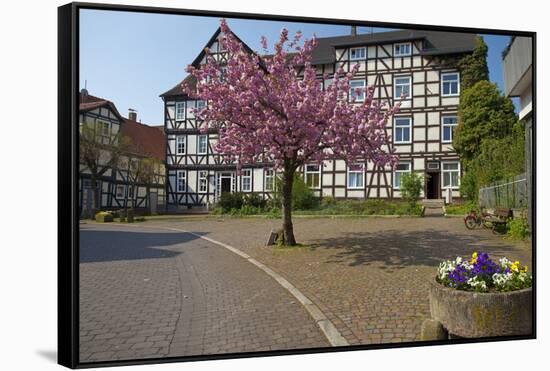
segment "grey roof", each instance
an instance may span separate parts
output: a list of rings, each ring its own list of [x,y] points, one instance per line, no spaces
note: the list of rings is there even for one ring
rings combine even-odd
[[[318,45],[313,52],[312,59],[312,64],[326,64],[336,62],[335,52],[335,48],[341,47],[362,46],[377,44],[401,42],[418,40],[422,41],[424,45],[420,55],[443,55],[467,53],[473,51],[477,34],[442,31],[402,30],[397,31],[381,32],[369,34],[348,35],[342,36],[318,38]],[[178,96],[185,95],[181,88],[181,83],[186,82],[192,84],[197,83],[193,79],[188,77],[171,89],[162,94],[161,97]],[[204,49],[193,62],[194,65],[198,64],[204,55]],[[213,41],[219,33],[219,28],[210,39],[209,43]],[[249,52],[254,52],[244,43],[243,43]]]
[[[453,54],[471,52],[475,46],[475,34],[437,31],[403,30],[395,31],[383,32],[368,34],[351,35],[332,37],[318,38],[318,45],[313,54],[313,64],[318,64],[331,63],[335,62],[335,48],[340,47],[359,46],[386,43],[391,43],[418,40],[424,40],[424,48],[421,52],[422,55],[432,55]]]

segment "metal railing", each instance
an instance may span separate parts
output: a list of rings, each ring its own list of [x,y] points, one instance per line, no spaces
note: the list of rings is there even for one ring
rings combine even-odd
[[[479,193],[479,200],[480,206],[488,208],[504,207],[507,208],[527,208],[528,204],[528,191],[526,175],[525,174],[521,174],[507,181],[495,182],[486,187],[480,188]]]

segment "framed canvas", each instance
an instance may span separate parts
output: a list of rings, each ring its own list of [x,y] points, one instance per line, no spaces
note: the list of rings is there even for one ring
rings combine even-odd
[[[351,20],[82,3],[71,3],[58,8],[58,134],[59,142],[58,363],[73,368],[203,360],[528,339],[536,338],[536,158],[535,32],[512,30],[480,29]]]

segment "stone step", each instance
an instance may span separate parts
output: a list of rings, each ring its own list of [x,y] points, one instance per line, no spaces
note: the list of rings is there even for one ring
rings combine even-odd
[[[444,199],[426,199],[422,200],[422,205],[426,208],[442,208],[445,206],[445,202]]]

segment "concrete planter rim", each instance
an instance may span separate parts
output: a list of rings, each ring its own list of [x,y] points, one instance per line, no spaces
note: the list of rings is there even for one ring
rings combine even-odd
[[[461,290],[445,286],[437,281],[437,277],[433,277],[435,278],[429,282],[431,285],[442,291],[445,291],[451,293],[462,293],[466,295],[470,294],[471,295],[482,295],[487,297],[491,296],[510,295],[516,293],[518,294],[529,291],[532,291],[532,286],[527,288],[516,290],[511,291],[495,292],[481,292]]]

